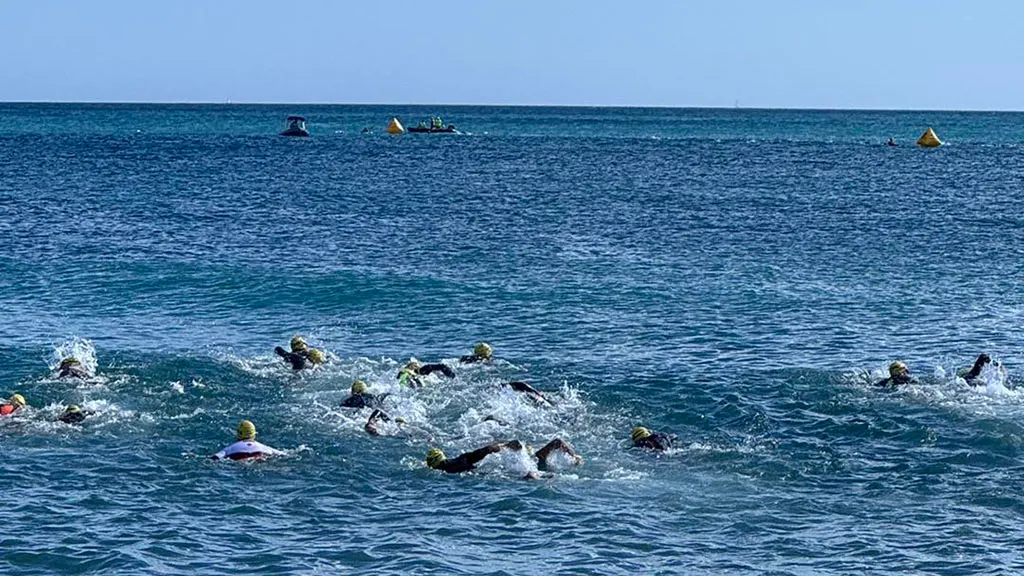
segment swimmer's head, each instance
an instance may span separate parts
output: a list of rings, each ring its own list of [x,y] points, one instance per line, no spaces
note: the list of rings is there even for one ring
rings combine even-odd
[[[69,368],[73,366],[77,366],[80,365],[80,361],[73,357],[67,357],[61,360],[59,368],[62,369]]]
[[[24,407],[26,405],[26,401],[24,397],[19,393],[15,393],[10,396],[9,401],[10,404],[20,407]]]
[[[291,351],[294,353],[299,353],[307,350],[308,346],[304,338],[298,335],[296,335],[291,339],[290,343]]]
[[[361,380],[357,380],[352,383],[351,388],[351,395],[358,395],[367,392],[367,387],[366,383]]]
[[[976,365],[981,365],[983,366],[990,363],[992,361],[990,356],[986,353],[981,353],[978,357],[976,361]]]
[[[492,359],[493,350],[491,346],[485,342],[481,342],[476,344],[473,350],[473,354],[478,357],[488,360]]]
[[[402,371],[418,372],[422,365],[417,359],[413,358],[403,367]]]
[[[893,362],[889,366],[889,373],[891,378],[895,378],[901,376],[905,376],[909,374],[909,369],[905,363],[898,360]]]
[[[651,436],[651,432],[647,427],[638,426],[633,428],[631,433],[632,441],[635,442]]]
[[[325,357],[324,353],[320,350],[316,349],[308,349],[307,354],[308,359],[315,364],[323,364],[325,361]]]
[[[431,448],[428,452],[426,459],[426,462],[429,467],[436,469],[445,461],[445,453],[440,448]]]
[[[239,425],[237,430],[236,439],[239,441],[251,441],[255,439],[257,434],[254,424],[248,420],[243,420]]]
[[[70,405],[66,407],[65,412],[67,414],[73,414],[81,412],[81,410],[79,406],[75,405]]]

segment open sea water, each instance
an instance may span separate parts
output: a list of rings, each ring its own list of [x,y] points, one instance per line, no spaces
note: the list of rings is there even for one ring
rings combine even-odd
[[[21,391],[30,407],[0,421],[0,572],[15,574],[337,574],[1013,574],[1024,568],[1024,114],[988,113],[461,107],[56,105],[0,104],[0,396]],[[448,475],[427,469],[423,455],[434,445],[453,455],[496,440],[520,439],[536,448],[557,435],[573,444],[586,462],[542,481],[521,480],[530,463],[514,452],[488,458],[474,474]],[[408,423],[373,438],[361,429],[368,413],[338,407],[355,377],[395,396],[388,410]],[[207,457],[231,442],[242,418],[254,420],[263,441],[288,455],[260,463],[221,463]],[[395,372],[411,357],[453,363],[458,377],[415,390],[398,389]],[[330,355],[323,368],[296,375],[272,354],[297,333]],[[469,134],[388,136],[383,129],[392,114],[413,125],[435,112]],[[629,430],[639,424],[680,435],[677,448],[662,456],[629,449]],[[923,384],[893,391],[872,387],[893,359],[904,359]],[[1008,369],[985,371],[987,386],[971,388],[954,374],[984,350]],[[56,380],[51,370],[71,352],[96,369],[97,376],[85,382]],[[497,384],[517,378],[548,392],[556,406],[539,408]],[[493,344],[497,361],[485,366],[455,364],[480,339]],[[277,136],[288,113],[308,116],[311,139]],[[80,427],[54,421],[71,402],[97,412]],[[930,125],[948,145],[918,150],[913,140]]]

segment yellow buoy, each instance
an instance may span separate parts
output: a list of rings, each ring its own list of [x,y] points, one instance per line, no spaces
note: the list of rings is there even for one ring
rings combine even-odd
[[[922,147],[937,147],[942,145],[943,143],[937,136],[933,129],[929,127],[920,137],[917,141],[917,144]]]
[[[397,117],[393,117],[390,121],[388,125],[387,131],[391,134],[400,134],[405,132],[404,128],[400,122]]]

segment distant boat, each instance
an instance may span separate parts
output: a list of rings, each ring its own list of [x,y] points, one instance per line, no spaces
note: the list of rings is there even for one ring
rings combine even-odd
[[[308,137],[309,133],[306,127],[306,121],[303,117],[297,116],[289,116],[286,120],[286,129],[280,133],[282,136],[297,137]]]
[[[412,133],[460,133],[453,124],[446,127],[436,128],[420,126],[407,128],[407,132]]]
[[[454,125],[450,124],[445,126],[439,116],[431,117],[429,126],[426,122],[421,121],[418,126],[411,126],[405,129],[408,133],[450,133],[461,134]]]

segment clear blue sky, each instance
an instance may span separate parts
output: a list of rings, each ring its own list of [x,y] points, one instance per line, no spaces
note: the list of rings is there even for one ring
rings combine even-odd
[[[1024,51],[1020,36],[1024,26],[1024,1],[875,0],[842,2],[827,0],[604,1],[514,0],[417,1],[115,0],[0,0],[0,101],[311,102],[346,103],[444,103],[711,106],[858,108],[967,109],[1024,110]]]

